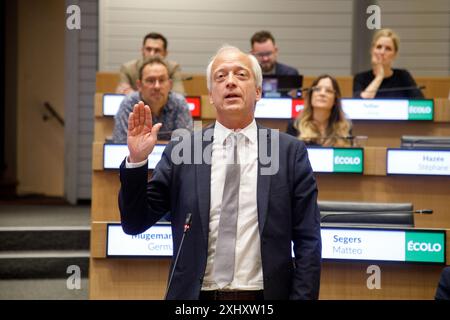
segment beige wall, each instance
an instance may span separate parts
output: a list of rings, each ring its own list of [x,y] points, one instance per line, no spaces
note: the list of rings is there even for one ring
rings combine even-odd
[[[352,0],[325,0],[321,1],[301,0],[230,0],[226,1],[216,0],[174,0],[158,1],[136,0],[132,1],[112,0],[100,0],[99,5],[99,71],[118,71],[121,64],[138,56],[142,40],[145,34],[151,31],[162,32],[168,39],[169,58],[180,63],[183,72],[203,73],[210,58],[221,45],[225,43],[237,46],[243,50],[250,50],[250,36],[262,29],[269,29],[273,34],[279,48],[279,61],[297,68],[302,75],[317,75],[325,72],[336,75],[350,75],[351,57]]]
[[[65,1],[57,0],[36,1],[32,0],[19,0],[18,5],[18,50],[17,147],[18,194],[38,193],[50,196],[64,196],[64,129],[54,118],[44,123],[42,116],[45,109],[43,105],[45,101],[50,102],[60,115],[64,116],[64,44],[65,22]]]
[[[328,73],[337,76],[346,76],[351,74],[352,51],[352,28],[366,28],[366,24],[352,25],[353,0],[324,0],[320,1],[302,0],[225,0],[174,0],[158,1],[136,0],[132,1],[114,0],[101,0],[99,8],[99,71],[117,71],[122,63],[137,57],[143,36],[150,31],[162,32],[169,40],[169,58],[179,62],[184,72],[203,73],[210,57],[222,43],[229,43],[247,51],[250,47],[249,39],[254,32],[261,29],[269,29],[273,33],[279,48],[279,61],[294,66],[304,75],[316,76],[322,73]],[[414,76],[450,76],[450,0],[377,0],[381,10],[381,27],[390,27],[397,31],[401,39],[400,54],[395,63],[395,67],[408,69]]]

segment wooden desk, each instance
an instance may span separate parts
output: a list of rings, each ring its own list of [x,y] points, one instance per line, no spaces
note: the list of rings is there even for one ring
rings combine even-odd
[[[366,146],[371,146],[400,147],[400,140],[402,135],[419,135],[442,136],[450,136],[450,102],[448,99],[438,98],[435,101],[434,121],[360,121],[362,120],[353,121],[353,134],[367,136]],[[94,114],[95,118],[94,135],[94,141],[103,142],[107,138],[112,136],[114,125],[114,121],[113,117],[104,117],[102,113],[102,99],[103,93],[96,93],[94,100]],[[210,104],[208,96],[203,95],[201,97],[202,109],[201,118],[196,121],[202,121],[202,127],[216,120],[216,112],[214,106]],[[285,132],[287,127],[287,120],[257,119],[257,122],[266,127],[279,129],[280,131]]]
[[[425,216],[415,215],[416,226],[422,228],[441,228],[450,229],[450,210],[449,204],[450,184],[449,177],[440,177],[386,176],[386,146],[398,147],[401,134],[450,135],[450,114],[447,103],[443,101],[443,107],[439,110],[442,122],[394,122],[384,123],[379,121],[355,123],[355,134],[368,134],[369,138],[364,154],[365,160],[364,175],[324,174],[316,174],[320,200],[387,202],[412,202],[416,209],[432,208],[435,214]],[[103,171],[103,144],[106,137],[112,134],[114,118],[101,115],[101,95],[95,95],[95,124],[94,128],[91,223],[91,247],[89,293],[91,299],[160,299],[164,296],[170,259],[106,259],[106,222],[121,222],[118,207],[119,176],[116,170]],[[366,284],[368,263],[323,262],[320,299],[433,299],[442,266],[402,264],[379,264],[382,272],[380,290],[368,290]],[[285,129],[286,121],[259,121],[269,127]],[[214,121],[216,111],[204,107],[204,123]],[[447,247],[449,247],[450,236],[447,236]],[[447,251],[447,263],[450,258]],[[202,101],[208,101],[205,96]]]
[[[169,265],[169,259],[106,259],[106,222],[120,222],[117,198],[119,187],[118,170],[102,170],[103,144],[97,141],[93,146],[92,217],[90,275],[90,299],[161,299],[164,295]],[[319,200],[384,202],[412,202],[415,208],[432,208],[435,214],[423,216],[416,215],[416,228],[443,228],[450,229],[450,212],[448,198],[450,191],[449,177],[394,177],[385,175],[385,166],[386,148],[376,147],[365,147],[365,175],[316,174],[319,190]],[[323,262],[320,299],[432,299],[442,267],[438,266],[388,263],[378,264],[382,271],[382,290],[367,290],[366,282],[368,275],[366,270],[370,263]],[[447,246],[450,246],[450,238],[447,236]],[[447,251],[447,262],[450,256]]]

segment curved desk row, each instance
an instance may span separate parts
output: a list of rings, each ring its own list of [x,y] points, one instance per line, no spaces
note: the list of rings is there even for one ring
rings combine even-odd
[[[365,136],[369,138],[363,143],[368,146],[399,147],[401,135],[434,136],[450,136],[450,100],[440,98],[432,100],[422,100],[426,103],[432,103],[432,108],[426,106],[409,105],[410,101],[406,100],[395,101],[347,99],[348,111],[353,116],[353,135],[358,136]],[[288,121],[302,110],[303,105],[301,100],[293,99],[269,99],[262,102],[257,110],[257,121],[266,127],[278,129],[282,132],[286,131]],[[105,95],[97,93],[95,97],[95,116],[94,141],[104,141],[112,135],[114,124],[113,114],[117,111],[118,106],[117,101],[113,102],[108,98],[106,103],[110,106],[104,106]],[[191,111],[196,114],[200,113],[200,117],[193,117],[197,125],[204,126],[214,121],[216,116],[214,107],[209,102],[208,96],[190,97]],[[396,111],[385,112],[394,105]],[[114,100],[117,95],[106,95]],[[373,120],[364,120],[371,116]],[[423,120],[418,120],[421,116]],[[273,103],[277,104],[272,107]]]
[[[446,229],[438,229],[392,228],[387,227],[339,226],[341,225],[327,226],[322,225],[321,229],[322,247],[322,261],[350,261],[376,263],[380,262],[428,263],[445,265],[446,259]],[[173,256],[172,233],[170,222],[160,222],[139,235],[126,235],[119,223],[111,223],[107,225],[107,236],[105,242],[105,249],[102,256],[99,251],[97,257],[117,258],[115,257],[138,258],[142,257],[151,258],[166,258]],[[292,243],[292,257],[295,257],[293,247]]]
[[[412,202],[417,209],[434,209],[434,215],[417,215],[414,220],[418,229],[446,229],[447,233],[450,228],[450,213],[448,196],[450,192],[449,176],[387,175],[387,147],[399,147],[401,135],[437,135],[450,136],[450,110],[445,100],[442,108],[435,100],[434,121],[376,121],[354,120],[354,134],[370,136],[363,152],[363,174],[335,173],[316,173],[320,200],[383,202]],[[132,258],[106,258],[107,223],[120,223],[118,204],[119,179],[117,170],[104,170],[104,142],[106,137],[112,134],[114,118],[103,116],[96,102],[95,134],[93,148],[91,253],[90,266],[90,299],[161,299],[164,295],[168,274],[169,260],[160,258],[146,259]],[[407,264],[398,262],[348,262],[324,261],[323,266],[320,299],[432,299],[436,288],[442,265]],[[374,263],[381,268],[380,280],[381,288],[377,289],[367,285]],[[285,130],[286,120],[260,120],[264,125]],[[205,122],[212,121],[216,115],[211,115]],[[448,236],[446,248],[450,247]],[[450,258],[447,251],[447,264]]]
[[[107,170],[103,169],[104,159],[104,143],[93,143],[93,177],[90,288],[90,296],[94,299],[124,298],[139,299],[161,299],[164,295],[168,273],[169,261],[165,258],[144,259],[140,258],[106,258],[107,224],[120,222],[117,201],[119,186],[118,170]],[[435,176],[424,176],[420,180],[415,176],[386,176],[386,148],[364,147],[364,174],[332,173],[316,173],[319,189],[319,199],[347,201],[400,202],[412,202],[416,208],[430,208],[434,210],[434,215],[416,215],[416,225],[418,229],[450,229],[450,213],[448,207],[448,195],[450,191],[449,177]],[[324,261],[320,299],[432,299],[442,266],[392,262]],[[368,267],[375,264],[381,268],[381,289],[371,289],[367,288]],[[447,263],[450,258],[447,252]]]
[[[352,120],[416,120],[442,122],[450,122],[449,100],[440,98],[432,99],[415,100],[407,99],[349,99],[341,99],[342,107],[348,118]],[[304,110],[304,100],[299,98],[294,99],[285,97],[279,98],[262,98],[256,103],[255,112],[255,118],[260,119],[287,120],[295,118]],[[97,93],[95,97],[95,116],[115,116],[125,95],[121,94],[105,94]],[[209,96],[185,96],[186,100],[193,118],[199,118],[208,120],[215,119],[215,110],[209,100]]]
[[[446,149],[410,149],[373,147],[357,148],[307,147],[308,155],[312,168],[315,173],[351,173],[371,175],[390,175],[394,174],[405,175],[450,176],[450,146]],[[94,170],[103,169],[118,169],[122,161],[128,154],[128,148],[126,144],[99,143],[95,143],[94,146],[95,161]],[[149,169],[154,169],[156,165],[159,161],[166,146],[166,142],[156,144],[154,149],[148,159],[148,163]],[[382,161],[386,164],[383,168]]]

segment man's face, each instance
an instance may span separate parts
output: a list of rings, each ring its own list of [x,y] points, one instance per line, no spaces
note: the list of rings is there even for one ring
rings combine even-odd
[[[151,39],[151,38],[146,40],[142,48],[142,52],[143,56],[144,59],[150,57],[155,56],[159,56],[163,58],[167,56],[167,52],[164,48],[164,44],[163,40],[159,39]]]
[[[211,90],[209,93],[210,101],[215,107],[217,111],[217,118],[222,124],[224,119],[228,120],[233,119],[246,119],[242,122],[247,122],[253,119],[254,109],[256,103],[261,97],[261,88],[256,86],[255,77],[251,68],[251,62],[247,55],[241,52],[233,50],[225,50],[216,57],[211,68]]]
[[[169,92],[172,86],[172,82],[169,77],[167,70],[165,66],[158,63],[153,63],[155,64],[146,65],[143,71],[142,75],[142,79],[137,81],[138,90],[141,94],[142,98],[146,104],[150,106],[159,107],[165,105],[167,101]]]
[[[277,60],[277,56],[278,50],[272,41],[269,39],[264,42],[257,42],[253,43],[251,52],[257,59],[262,69],[263,73],[271,71],[274,67]]]

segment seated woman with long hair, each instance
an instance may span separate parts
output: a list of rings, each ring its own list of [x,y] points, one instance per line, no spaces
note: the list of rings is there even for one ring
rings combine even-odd
[[[288,124],[287,133],[295,136],[302,140],[308,145],[332,147],[349,147],[352,145],[351,132],[351,122],[346,117],[342,109],[340,100],[341,94],[339,86],[336,80],[332,76],[324,74],[314,80],[305,100],[305,107],[302,113]]]

